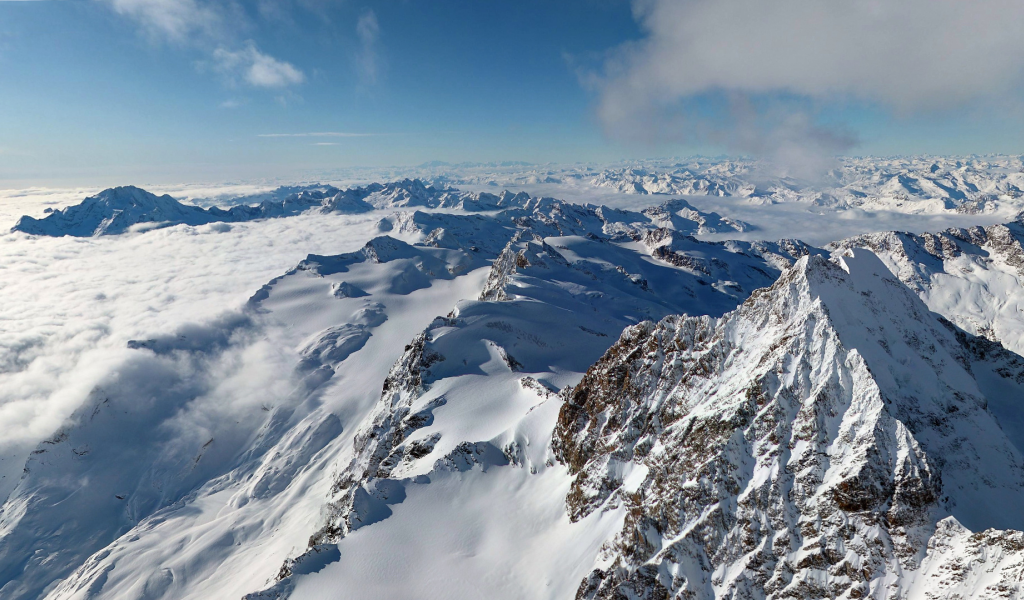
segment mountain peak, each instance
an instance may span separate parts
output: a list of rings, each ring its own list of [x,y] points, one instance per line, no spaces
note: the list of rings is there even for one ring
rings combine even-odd
[[[769,288],[756,291],[739,309],[718,319],[674,317],[630,328],[569,394],[559,416],[553,447],[575,477],[565,503],[571,519],[581,519],[603,506],[625,506],[627,515],[622,531],[609,541],[592,574],[580,584],[578,598],[605,598],[615,594],[716,596],[739,593],[810,597],[863,596],[881,580],[892,578],[910,587],[903,573],[918,569],[937,521],[949,514],[974,531],[1024,522],[1024,460],[991,414],[975,372],[980,368],[958,332],[931,312],[868,251],[856,250],[831,260],[813,255],[802,257]]]
[[[94,196],[85,200],[96,199],[133,198],[133,199],[150,198],[159,197],[148,191],[133,185],[119,186],[106,189]],[[165,198],[170,198],[170,195],[164,195]]]

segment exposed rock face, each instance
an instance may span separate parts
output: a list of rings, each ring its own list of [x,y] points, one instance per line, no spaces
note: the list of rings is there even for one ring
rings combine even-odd
[[[696,209],[684,200],[678,199],[670,201],[658,206],[646,209],[642,212],[656,222],[664,222],[675,228],[682,229],[677,225],[680,220],[697,223],[696,234],[721,233],[732,231],[742,232],[754,228],[750,224],[720,216],[716,213],[702,213]]]
[[[621,533],[607,542],[592,574],[581,583],[576,598],[887,598],[912,593],[937,521],[950,513],[973,528],[1024,526],[1024,459],[986,409],[986,399],[973,380],[971,351],[937,318],[872,255],[862,250],[835,263],[814,255],[802,259],[770,288],[758,291],[738,309],[720,319],[672,317],[631,327],[569,394],[561,410],[552,446],[575,478],[565,502],[573,521],[601,508],[624,507],[625,519]],[[991,534],[1016,540],[1017,533]],[[966,561],[970,550],[957,551]]]
[[[354,457],[337,479],[332,490],[333,497],[327,508],[324,525],[310,539],[310,548],[327,543],[334,542],[373,518],[374,500],[385,502],[391,489],[386,480],[409,452],[413,457],[424,450],[423,444],[404,444],[411,433],[433,421],[431,411],[444,403],[443,399],[438,400],[425,410],[410,415],[410,407],[424,390],[431,366],[444,360],[443,356],[427,348],[428,332],[423,332],[414,338],[384,381],[381,397],[371,416],[354,438]]]
[[[483,301],[504,301],[509,298],[504,289],[511,281],[512,276],[520,270],[527,267],[531,264],[527,255],[527,250],[518,248],[518,242],[525,236],[529,235],[522,229],[505,247],[496,259],[492,262],[492,266],[479,299]]]
[[[942,261],[951,260],[967,253],[982,257],[998,258],[1024,276],[1024,247],[1021,242],[1024,237],[1024,224],[1019,221],[985,227],[953,228],[937,233],[914,234],[903,232],[887,232],[857,236],[832,243],[827,248],[833,250],[843,250],[856,247],[866,247],[898,264],[897,275],[913,288],[918,289],[927,282],[930,272],[929,267],[941,266]]]
[[[594,264],[567,259],[560,253],[566,249],[554,238],[544,238],[531,229],[520,229],[495,259],[480,296],[479,300],[508,301],[534,282],[563,277],[566,272],[583,279],[586,286],[600,279],[605,286],[625,283],[641,296],[650,299],[681,294],[692,312],[717,316],[739,304],[754,290],[771,284],[780,272],[802,256],[823,251],[794,240],[774,242],[705,242],[666,227],[650,230],[631,230],[626,242],[638,241],[648,248],[655,261],[637,263],[636,254],[609,240],[598,236],[585,236],[603,249],[603,264],[598,271]],[[651,272],[650,263],[675,267],[663,275]],[[631,261],[621,260],[630,255]],[[607,269],[616,273],[603,273]]]
[[[266,589],[245,595],[245,600],[269,600],[289,597],[294,587],[293,577],[320,570],[325,564],[338,560],[337,542],[354,530],[387,517],[390,513],[388,505],[403,501],[405,494],[404,481],[391,478],[392,472],[408,456],[412,461],[430,453],[441,437],[437,434],[423,439],[409,440],[410,435],[433,421],[432,411],[446,403],[443,395],[415,413],[411,413],[412,404],[424,393],[430,374],[429,367],[446,359],[426,346],[430,339],[430,328],[413,339],[405,348],[403,355],[393,366],[384,382],[380,399],[353,439],[353,457],[335,476],[329,501],[322,510],[320,527],[309,539],[307,549],[297,556],[287,559],[278,572],[276,582]]]
[[[353,438],[352,454],[332,476],[333,486],[318,529],[310,538],[305,552],[285,563],[275,584],[251,598],[287,597],[298,566],[313,564],[356,529],[382,521],[391,514],[388,507],[404,501],[407,486],[433,478],[438,471],[463,472],[480,465],[527,464],[525,440],[504,442],[442,439],[441,431],[419,431],[435,425],[433,412],[441,406],[458,413],[446,387],[458,373],[480,373],[487,355],[493,356],[523,389],[530,389],[542,397],[557,400],[555,393],[535,379],[518,374],[553,370],[581,372],[614,341],[603,329],[614,335],[639,314],[657,318],[700,304],[720,315],[739,301],[672,265],[648,260],[634,250],[598,237],[574,236],[544,238],[526,228],[515,234],[492,265],[480,302],[462,304],[447,317],[439,317],[410,343],[385,380],[380,398]],[[299,269],[322,276],[343,272],[358,262],[419,255],[383,236],[356,253],[332,257],[310,256]],[[331,328],[314,337],[303,352],[330,358],[352,327],[337,332]],[[737,254],[736,274],[752,266],[749,276],[768,284],[774,277],[771,264],[759,256]],[[700,242],[689,237],[692,247],[680,251],[727,256],[733,253],[725,245]],[[473,350],[477,343],[484,353]]]
[[[718,242],[703,241],[670,228],[658,228],[634,233],[636,241],[642,242],[651,252],[652,256],[703,277],[721,280],[743,280],[742,270],[755,268],[766,276],[775,277],[769,271],[781,272],[801,257],[810,254],[825,254],[822,250],[797,240],[785,239],[774,242],[765,241],[747,242],[736,241]],[[720,252],[709,252],[713,248]]]
[[[1024,563],[1024,461],[1023,360],[999,344],[1013,337],[965,327],[956,317],[971,312],[934,308],[929,295],[961,298],[985,284],[985,301],[1013,312],[1024,251],[1020,224],[919,235],[880,234],[834,247],[838,255],[864,244],[880,253],[886,266],[859,250],[831,261],[800,241],[710,243],[685,233],[712,221],[677,203],[643,213],[570,204],[518,194],[470,194],[404,182],[364,187],[366,201],[392,206],[496,211],[487,216],[409,210],[387,216],[385,228],[422,236],[415,245],[380,235],[355,252],[330,256],[313,255],[257,292],[245,313],[214,328],[128,342],[147,361],[189,358],[201,366],[261,324],[281,317],[303,334],[276,338],[297,351],[293,397],[246,405],[251,422],[240,441],[190,430],[173,456],[151,439],[165,416],[139,417],[149,394],[173,411],[203,393],[201,377],[152,379],[153,370],[138,373],[142,385],[114,395],[98,389],[92,405],[33,454],[26,492],[0,517],[0,582],[11,581],[0,597],[107,598],[237,597],[308,598],[304,576],[344,565],[393,527],[435,541],[427,522],[478,534],[466,513],[422,512],[446,490],[484,506],[480,523],[510,523],[509,497],[529,515],[519,523],[545,533],[500,555],[533,558],[500,574],[517,583],[562,572],[555,597],[604,598],[928,598],[1019,597]],[[496,256],[478,302],[479,278],[450,293],[440,288]],[[430,293],[458,304],[405,344],[445,303],[412,317],[403,311],[429,301]],[[535,549],[544,544],[565,559],[543,574]],[[324,399],[335,400],[332,411],[290,416]],[[454,554],[411,558],[435,568]],[[995,288],[986,273],[1012,278],[1014,287]],[[235,587],[198,587],[209,582],[232,578]],[[242,576],[231,571],[246,562],[260,565]],[[485,597],[523,597],[511,584],[505,595],[481,593]],[[307,299],[316,310],[295,309],[294,298]],[[208,535],[207,523],[216,523],[225,536]],[[68,519],[91,501],[97,510]],[[350,583],[335,572],[332,586]]]

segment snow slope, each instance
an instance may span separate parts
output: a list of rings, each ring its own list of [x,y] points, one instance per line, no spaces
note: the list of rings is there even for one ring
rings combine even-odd
[[[258,591],[255,580],[273,584],[283,564],[305,554],[309,537],[324,527],[323,506],[332,506],[331,473],[352,461],[353,442],[381,416],[375,393],[414,332],[454,307],[476,325],[449,337],[440,351],[454,358],[465,352],[464,367],[449,374],[453,385],[489,373],[496,356],[507,369],[548,375],[553,388],[573,382],[627,324],[680,311],[724,312],[741,301],[745,290],[768,284],[785,265],[807,249],[798,245],[704,244],[667,229],[645,230],[666,239],[638,243],[615,227],[609,238],[597,209],[540,200],[491,217],[410,211],[382,219],[423,241],[414,245],[384,235],[373,239],[359,251],[338,255],[312,255],[256,292],[247,306],[216,321],[129,343],[130,355],[112,365],[83,405],[56,434],[38,446],[0,518],[2,590],[8,597],[202,597]],[[476,444],[510,428],[536,404],[538,384],[511,402],[499,393],[477,414],[464,414],[432,451],[447,457],[465,442]],[[485,291],[501,289],[510,302],[457,302]],[[427,463],[436,459],[426,446],[414,452]],[[500,260],[490,263],[498,254],[523,256],[527,262]],[[467,381],[463,404],[479,397]],[[650,252],[664,247],[673,260],[658,259]],[[506,384],[520,390],[521,374]],[[497,384],[496,377],[486,379],[486,390]],[[556,235],[536,238],[538,230]]]
[[[234,228],[310,228],[290,238],[290,249],[312,243],[318,249],[252,286],[246,303],[219,294],[220,316],[208,311],[196,324],[134,332],[95,367],[84,402],[28,458],[24,475],[0,510],[0,598],[261,598],[412,597],[420,598],[803,597],[923,598],[946,594],[1019,596],[1024,518],[1024,368],[1012,305],[1022,256],[1017,223],[934,235],[874,234],[819,250],[795,240],[708,242],[695,236],[745,234],[757,227],[675,200],[636,209],[576,204],[522,193],[467,192],[405,180],[354,189],[283,188],[262,196],[263,206],[304,207],[298,216],[225,226],[179,224],[143,234],[158,203],[139,190],[138,210],[102,228],[69,208],[49,223],[67,239],[11,233],[7,242],[62,249],[69,243],[140,248],[162,236],[217,235],[241,245]],[[354,216],[327,209],[340,198],[361,202]],[[342,236],[340,254],[317,235]]]
[[[857,249],[830,262],[819,256],[804,257],[769,289],[759,290],[737,310],[720,319],[675,317],[631,327],[572,391],[561,409],[553,448],[575,477],[565,504],[574,521],[616,506],[627,512],[622,530],[604,544],[592,571],[579,585],[577,598],[654,597],[918,597],[955,587],[1020,594],[1019,548],[1008,542],[1010,568],[994,573],[981,563],[967,563],[979,550],[956,540],[963,525],[999,539],[1016,540],[1021,534],[988,529],[1024,527],[1024,460],[1020,425],[995,417],[974,374],[979,362],[994,361],[1017,400],[1010,409],[1018,415],[1024,410],[1024,362],[1008,352],[985,356],[956,328],[932,313],[869,252]],[[959,561],[959,578],[921,576],[921,572]],[[937,521],[946,518],[944,529],[933,539]]]
[[[100,577],[119,593],[140,583],[131,574],[123,581],[114,573],[89,571],[101,557],[122,558],[117,541],[135,538],[141,543],[126,547],[128,562],[139,565],[141,548],[155,542],[158,561],[175,555],[180,559],[179,586],[217,584],[206,576],[238,568],[227,558],[222,535],[267,537],[257,546],[238,548],[280,563],[291,546],[274,550],[262,546],[289,543],[272,535],[279,525],[262,499],[269,496],[285,504],[295,492],[285,487],[317,485],[318,479],[302,480],[296,476],[310,458],[342,431],[344,421],[321,405],[320,387],[351,378],[331,365],[341,356],[312,351],[337,324],[347,322],[370,333],[359,350],[343,361],[367,385],[400,351],[402,342],[387,336],[398,336],[478,287],[479,279],[444,274],[438,284],[411,289],[404,282],[420,256],[390,260],[354,262],[347,270],[352,281],[374,293],[363,299],[337,299],[331,292],[329,282],[302,269],[296,275],[319,285],[323,302],[300,292],[289,295],[279,313],[291,317],[286,328],[276,322],[277,314],[262,312],[258,300],[229,321],[132,344],[136,355],[115,368],[62,432],[41,446],[28,465],[28,472],[7,503],[2,519],[5,597],[37,597],[53,580],[81,567],[85,573],[72,577],[53,594],[89,593],[90,575]],[[357,410],[366,390],[346,380],[341,401],[347,410]],[[165,540],[169,528],[179,540],[197,536],[187,553]],[[225,502],[238,509],[229,520],[209,521]],[[235,572],[236,585],[250,585],[252,572]],[[64,515],[67,501],[79,507],[73,520]],[[164,586],[161,592],[179,598],[180,587]],[[32,554],[40,538],[53,545]],[[396,291],[376,288],[397,280]],[[393,317],[376,304],[398,311]],[[153,537],[139,535],[153,527]]]
[[[876,253],[897,277],[920,295],[930,309],[944,316],[966,331],[998,342],[1018,353],[1024,352],[1024,307],[1020,293],[1022,278],[1024,274],[1024,224],[1018,221],[988,227],[956,228],[937,233],[913,234],[905,232],[889,232],[859,236],[838,241],[827,247],[835,251],[864,246]]]

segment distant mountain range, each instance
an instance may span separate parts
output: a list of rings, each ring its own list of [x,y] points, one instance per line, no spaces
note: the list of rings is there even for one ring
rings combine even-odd
[[[1017,211],[1024,210],[1024,163],[1019,156],[974,156],[966,157],[838,158],[828,170],[803,177],[780,174],[786,168],[757,161],[722,158],[697,158],[674,160],[650,160],[611,165],[511,165],[486,167],[470,165],[425,165],[409,170],[410,174],[439,184],[462,185],[491,185],[510,188],[548,184],[556,184],[583,192],[587,190],[628,194],[731,197],[744,199],[755,204],[801,202],[829,210],[853,208],[927,214],[954,212],[966,214],[990,213],[1002,206],[1014,206]]]
[[[421,180],[406,180],[346,189],[317,185],[282,188],[272,196],[283,196],[282,200],[265,200],[255,205],[240,204],[245,198],[237,199],[231,208],[203,208],[183,203],[167,195],[159,196],[133,186],[112,188],[85,199],[79,204],[53,211],[42,219],[23,216],[11,230],[37,235],[82,237],[121,234],[134,229],[151,229],[179,225],[195,226],[221,222],[230,223],[292,216],[306,212],[356,214],[377,210],[424,208],[458,209],[469,212],[502,211],[509,217],[530,218],[526,215],[540,206],[559,206],[578,213],[582,218],[598,220],[612,228],[650,229],[665,226],[688,234],[747,230],[750,225],[721,217],[715,213],[698,211],[683,200],[675,200],[641,213],[600,207],[572,205],[548,198],[534,198],[524,193],[503,192],[499,194],[462,192],[454,188],[427,186]]]

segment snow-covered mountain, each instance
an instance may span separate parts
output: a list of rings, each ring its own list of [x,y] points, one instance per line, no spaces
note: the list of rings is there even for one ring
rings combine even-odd
[[[626,515],[622,529],[604,544],[592,571],[582,582],[576,598],[656,597],[923,597],[938,592],[972,597],[997,590],[1016,596],[1023,592],[1018,570],[1024,549],[1011,543],[995,549],[996,565],[970,563],[977,551],[955,541],[964,527],[1010,540],[1022,534],[990,530],[1018,527],[1024,520],[1024,431],[1013,419],[1021,414],[1024,364],[1017,356],[967,334],[934,314],[870,252],[856,249],[831,262],[819,256],[804,257],[769,289],[760,290],[737,310],[720,319],[675,317],[631,327],[571,392],[561,408],[553,449],[576,476],[565,502],[572,519],[620,506]],[[922,574],[939,563],[963,565],[955,582]]]
[[[1019,221],[987,227],[956,228],[937,233],[913,234],[905,232],[887,232],[865,235],[838,241],[829,246],[834,250],[861,247],[869,248],[878,255],[892,272],[922,297],[930,309],[944,316],[966,331],[1001,343],[1015,352],[1024,353],[1024,313],[1021,309],[1020,282],[1024,272],[1024,224]]]
[[[270,191],[233,196],[221,190],[214,198],[192,198],[192,202],[212,207],[204,209],[129,187],[107,190],[75,206],[59,209],[42,218],[23,217],[13,229],[33,234],[86,236],[173,225],[247,221],[315,211],[354,214],[376,209],[413,208],[449,208],[470,211],[491,211],[510,207],[517,194],[491,192],[503,188],[529,191],[533,197],[555,196],[583,203],[597,201],[619,207],[646,207],[649,203],[634,198],[638,195],[682,196],[700,204],[708,224],[695,234],[753,230],[752,226],[738,220],[756,212],[734,209],[774,205],[796,205],[811,214],[880,212],[910,215],[985,216],[988,224],[1012,219],[1024,210],[1024,162],[1017,156],[920,157],[900,158],[837,158],[832,168],[809,179],[785,175],[785,168],[753,160],[698,158],[679,160],[653,160],[614,164],[532,165],[524,163],[464,164],[429,163],[413,167],[367,170],[350,170],[322,173],[322,180],[350,182],[344,185],[286,185]],[[717,201],[734,203],[732,220],[711,213]],[[352,182],[390,181],[352,186]]]
[[[199,225],[182,219],[239,214],[319,219],[350,211],[376,233],[358,251],[310,254],[218,318],[133,340],[118,358],[95,366],[103,372],[76,412],[30,455],[21,480],[0,509],[0,598],[72,599],[417,597],[422,598],[864,598],[1019,597],[1024,557],[1024,366],[1017,303],[1024,231],[1018,223],[932,234],[870,233],[819,249],[795,240],[709,242],[695,235],[738,233],[756,228],[675,199],[639,210],[587,205],[511,192],[492,194],[404,180],[343,190],[321,186],[279,189],[252,206],[206,210],[126,188],[111,190],[43,220],[51,235],[115,234],[148,223]],[[114,245],[174,231],[101,238]],[[58,240],[16,234],[13,243]]]
[[[492,215],[401,212],[382,218],[377,227],[422,240],[413,245],[383,234],[355,253],[331,256],[311,255],[292,270],[264,286],[241,312],[164,337],[130,342],[138,354],[113,370],[62,430],[39,446],[0,518],[2,591],[13,598],[89,596],[119,597],[143,584],[153,597],[203,597],[215,582],[239,596],[274,584],[282,566],[303,562],[309,537],[320,529],[331,543],[355,527],[348,512],[337,534],[321,516],[356,500],[331,491],[333,472],[348,472],[355,482],[343,491],[372,490],[404,461],[428,466],[461,444],[487,441],[459,416],[452,420],[408,408],[420,398],[399,397],[440,375],[429,356],[446,356],[452,385],[485,376],[485,388],[497,384],[502,369],[548,383],[514,384],[516,401],[496,393],[483,408],[470,388],[461,404],[452,396],[443,401],[450,409],[479,411],[473,422],[496,435],[529,412],[537,393],[571,384],[628,324],[680,312],[723,313],[742,301],[751,290],[771,283],[783,267],[810,249],[796,242],[765,244],[700,242],[669,228],[655,228],[648,217],[522,196],[517,207]],[[394,447],[435,418],[452,432],[416,446],[402,445],[385,474],[376,463],[397,451]],[[256,379],[275,381],[260,393],[240,381],[267,352],[274,353],[273,368]],[[216,527],[240,543],[222,548],[221,534],[207,537],[211,511],[219,514]],[[474,325],[432,350],[439,332],[463,323]],[[175,557],[184,561],[169,580],[156,566]],[[385,380],[402,392],[374,397]],[[647,224],[645,230],[623,227],[627,216]],[[189,546],[188,552],[166,542],[168,535]],[[424,362],[435,368],[432,377],[418,373]],[[65,507],[72,496],[77,508],[69,517]],[[672,210],[657,223],[672,225]]]
[[[219,222],[238,222],[264,218],[288,216],[312,209],[353,213],[365,212],[373,209],[363,198],[371,193],[367,190],[349,190],[347,194],[331,187],[305,189],[290,194],[278,201],[266,200],[255,206],[239,205],[226,210],[215,207],[207,209],[181,203],[168,195],[158,196],[136,187],[128,186],[109,189],[84,200],[80,204],[53,211],[41,220],[24,215],[12,230],[38,235],[60,236],[64,235],[77,236],[110,235],[123,233],[136,226],[143,225],[147,228],[163,227],[180,224],[197,225]]]
[[[904,212],[929,213],[948,211],[971,213],[990,211],[1000,202],[1018,204],[1024,188],[1024,165],[1018,157],[972,158],[923,157],[904,159],[841,159],[829,173],[815,182],[773,174],[754,161],[718,161],[642,164],[630,167],[606,168],[587,179],[591,185],[624,193],[726,196],[743,197],[759,203],[803,201],[830,208],[898,209]]]
[[[1003,205],[1024,209],[1024,165],[1018,157],[973,158],[922,157],[906,159],[842,159],[826,174],[813,181],[778,175],[755,162],[745,161],[724,161],[642,164],[630,167],[607,168],[583,179],[593,186],[623,193],[737,197],[756,203],[804,202],[824,209],[837,210],[852,208],[926,214],[953,212],[970,214],[995,212]]]
[[[346,172],[350,177],[416,177],[441,186],[472,188],[500,187],[535,190],[547,194],[577,197],[620,195],[664,195],[735,198],[754,204],[801,203],[818,210],[840,211],[852,208],[913,214],[1013,214],[1024,209],[1024,164],[1019,156],[969,156],[957,157],[923,156],[915,157],[848,157],[836,159],[829,169],[799,177],[790,173],[794,169],[762,161],[728,158],[700,158],[647,160],[610,164],[537,165],[521,164],[493,165],[457,164],[430,164],[371,173]]]
[[[221,222],[229,223],[291,216],[305,212],[358,214],[374,210],[413,209],[454,209],[467,212],[503,211],[503,221],[529,219],[539,216],[545,224],[575,220],[574,228],[585,228],[597,221],[622,233],[632,229],[667,227],[687,233],[717,233],[751,229],[748,224],[697,210],[684,200],[674,200],[640,213],[586,205],[569,204],[550,198],[532,198],[529,194],[504,192],[500,194],[461,192],[453,188],[437,188],[416,180],[405,180],[340,190],[331,186],[283,186],[268,198],[255,205],[245,204],[251,198],[243,196],[230,201],[235,205],[228,209],[213,207],[207,209],[182,203],[167,195],[157,196],[134,186],[112,188],[84,200],[79,204],[55,211],[40,220],[24,215],[12,230],[36,235],[59,236],[87,236],[120,234],[140,226],[145,229],[182,225],[198,225]],[[573,213],[563,218],[562,212]]]

